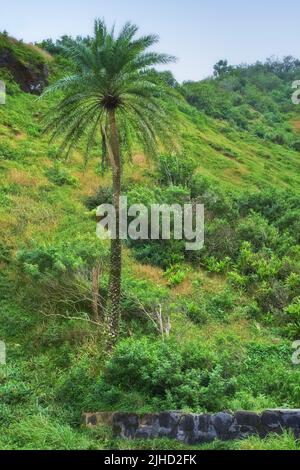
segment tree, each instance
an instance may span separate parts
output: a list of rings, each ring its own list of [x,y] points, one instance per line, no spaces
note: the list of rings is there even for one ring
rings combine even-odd
[[[232,67],[228,65],[228,61],[226,60],[219,60],[214,66],[214,76],[217,77],[222,77],[230,71],[232,70]]]
[[[152,35],[135,38],[139,28],[127,22],[117,36],[113,30],[109,31],[103,20],[95,20],[94,35],[88,42],[78,39],[67,44],[63,48],[73,64],[76,72],[63,78],[47,89],[45,93],[63,92],[63,97],[50,111],[46,128],[52,135],[52,139],[63,137],[61,147],[68,154],[83,139],[87,139],[87,153],[96,142],[105,142],[109,161],[112,167],[114,203],[117,216],[117,227],[119,227],[119,201],[121,193],[122,161],[122,142],[126,145],[127,151],[131,152],[132,142],[139,143],[147,154],[154,154],[161,144],[171,143],[175,134],[174,128],[177,94],[155,70],[155,66],[176,60],[169,55],[148,51],[150,47],[158,42],[158,36]],[[119,232],[116,239],[111,241],[110,275],[106,316],[109,334],[112,340],[116,339],[119,328],[121,293],[122,248]]]

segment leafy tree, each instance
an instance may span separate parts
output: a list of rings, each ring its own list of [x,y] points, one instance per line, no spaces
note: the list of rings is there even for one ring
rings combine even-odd
[[[232,70],[232,67],[228,65],[228,61],[226,60],[221,60],[217,62],[214,67],[214,76],[219,77],[223,76],[228,72]]]
[[[139,28],[127,22],[117,36],[113,28],[110,32],[102,20],[95,20],[94,35],[88,42],[80,39],[67,43],[62,47],[73,63],[75,71],[48,88],[47,93],[63,92],[63,96],[50,112],[46,128],[52,135],[53,139],[63,136],[62,147],[68,154],[82,139],[87,137],[87,153],[97,140],[101,141],[101,133],[105,135],[108,157],[112,168],[114,203],[117,215],[116,222],[119,227],[119,200],[121,193],[122,161],[122,143],[130,153],[133,139],[141,145],[147,154],[155,153],[159,144],[170,143],[175,132],[170,123],[174,121],[174,112],[176,108],[176,93],[152,67],[170,62],[175,59],[169,55],[148,51],[149,48],[158,42],[157,36],[151,35],[135,38]],[[121,241],[118,232],[117,239],[111,241],[110,282],[106,317],[110,337],[114,341],[118,335],[120,312],[122,254]]]

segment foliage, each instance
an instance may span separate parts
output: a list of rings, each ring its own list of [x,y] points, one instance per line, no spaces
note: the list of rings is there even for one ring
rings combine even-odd
[[[284,119],[284,113],[292,111],[291,92],[288,84],[298,79],[300,67],[300,61],[289,56],[280,61],[269,59],[264,63],[258,62],[252,65],[229,66],[227,61],[220,61],[216,64],[214,77],[198,82],[187,82],[183,84],[182,92],[189,103],[212,117],[225,120],[238,127],[249,131],[258,137],[269,140],[280,145],[287,145],[297,149],[297,137],[293,135],[291,127]]]
[[[67,164],[62,159],[59,144],[50,146],[41,133],[41,120],[62,98],[61,91],[37,101],[33,96],[22,92],[10,74],[2,68],[1,75],[7,86],[7,105],[0,108],[0,317],[0,339],[6,341],[8,364],[0,367],[0,447],[4,449],[138,449],[187,449],[185,444],[162,440],[130,442],[112,438],[110,429],[101,428],[92,432],[80,427],[81,413],[85,411],[117,410],[146,412],[173,409],[216,412],[222,409],[247,409],[257,411],[268,408],[299,407],[299,368],[291,364],[292,340],[298,340],[300,331],[299,170],[298,110],[290,105],[290,85],[299,71],[299,64],[293,58],[234,68],[224,61],[216,65],[214,78],[195,83],[178,84],[169,72],[154,77],[159,87],[162,80],[177,93],[182,93],[193,106],[181,99],[180,112],[175,114],[176,136],[183,142],[169,151],[159,148],[160,155],[153,164],[127,164],[128,151],[122,134],[124,173],[124,192],[130,204],[165,204],[197,202],[206,204],[206,237],[204,251],[187,255],[183,243],[172,240],[164,242],[137,241],[128,243],[124,255],[121,339],[115,350],[108,355],[104,346],[103,331],[88,322],[92,314],[91,303],[92,269],[101,260],[100,295],[105,298],[107,291],[108,246],[96,238],[92,211],[100,204],[112,201],[109,171],[99,178],[99,146],[93,144],[84,173],[82,167],[88,135],[83,135],[78,150]],[[271,436],[263,440],[253,437],[242,442],[216,443],[196,448],[207,449],[296,449],[300,445],[290,434]],[[47,41],[43,44],[55,57],[43,56],[50,71],[50,82],[78,72],[68,57],[63,56],[63,47],[73,45],[73,38],[63,37],[56,43]],[[41,51],[1,34],[0,42],[33,69],[41,61]],[[161,341],[149,317],[159,304],[171,318],[170,340]],[[131,138],[132,150],[140,155],[141,149],[136,138]],[[92,38],[78,38],[77,43],[89,48]]]
[[[80,140],[87,136],[87,152],[88,154],[95,142],[101,141],[100,132],[109,135],[110,121],[110,112],[116,112],[119,135],[125,149],[131,151],[132,141],[137,139],[147,153],[155,153],[159,142],[171,142],[173,125],[169,118],[172,111],[176,113],[174,90],[153,70],[154,66],[171,62],[175,59],[170,56],[148,51],[159,40],[153,34],[136,39],[138,27],[127,22],[117,36],[113,28],[110,32],[103,20],[96,20],[94,26],[94,36],[88,40],[76,39],[69,39],[63,42],[63,51],[72,63],[75,72],[66,76],[47,89],[45,96],[49,94],[55,95],[60,90],[63,94],[59,104],[53,107],[47,115],[46,130],[50,132],[53,139],[60,137],[64,138],[60,147],[68,153],[77,147]]]
[[[51,168],[47,170],[46,175],[51,182],[59,186],[68,185],[72,186],[76,186],[78,183],[76,178],[68,173],[65,169],[56,164],[56,165]]]

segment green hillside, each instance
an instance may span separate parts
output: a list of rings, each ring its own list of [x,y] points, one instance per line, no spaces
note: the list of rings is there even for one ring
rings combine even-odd
[[[300,368],[292,364],[293,341],[300,339],[300,211],[299,207],[300,169],[300,109],[291,104],[292,83],[300,73],[300,61],[292,60],[239,67],[217,66],[215,77],[197,83],[171,84],[183,98],[177,115],[178,149],[149,161],[136,145],[132,158],[124,152],[124,192],[131,203],[179,203],[197,201],[206,204],[206,242],[202,252],[188,253],[181,242],[129,242],[125,245],[121,335],[113,352],[106,349],[104,332],[93,320],[92,284],[95,267],[99,266],[101,299],[107,299],[109,245],[96,238],[95,210],[98,204],[111,201],[111,171],[107,164],[101,168],[101,142],[93,147],[87,161],[84,142],[66,161],[58,142],[49,144],[49,137],[43,134],[43,118],[59,97],[38,98],[39,87],[29,93],[25,85],[33,79],[45,85],[61,76],[72,66],[48,40],[39,47],[27,45],[0,34],[0,77],[5,82],[7,90],[6,106],[0,106],[0,336],[7,346],[7,366],[0,366],[0,449],[53,449],[150,448],[146,442],[128,443],[112,439],[108,428],[91,431],[80,428],[82,411],[157,411],[173,409],[214,412],[226,409],[260,410],[277,407],[300,407]],[[216,443],[208,448],[298,448],[292,435],[262,440],[252,438],[241,443]],[[171,337],[162,339],[153,320],[158,306],[171,324]],[[152,448],[183,448],[180,444],[154,440]]]

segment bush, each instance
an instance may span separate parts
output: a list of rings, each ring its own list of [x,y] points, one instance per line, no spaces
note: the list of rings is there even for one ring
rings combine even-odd
[[[49,181],[53,183],[58,186],[62,186],[66,185],[71,186],[77,186],[78,184],[78,180],[73,176],[65,169],[60,166],[61,165],[56,164],[56,165],[46,171],[46,176],[48,177]]]
[[[233,259],[237,257],[239,245],[235,231],[235,230],[230,223],[223,219],[216,219],[211,222],[207,222],[205,228],[205,244],[203,249],[200,254],[201,258],[209,259],[210,258],[215,260],[215,262],[222,262],[226,259]]]
[[[130,402],[133,406],[132,398],[136,401],[137,393],[144,405],[156,411],[173,408],[178,409],[210,410],[221,409],[225,404],[224,396],[232,394],[234,380],[226,378],[221,365],[213,366],[212,361],[213,354],[203,347],[190,345],[186,348],[179,349],[177,344],[170,342],[165,343],[143,339],[141,340],[127,340],[120,343],[115,350],[113,356],[108,363],[104,373],[94,390],[97,395],[98,403],[108,403],[108,394],[110,398],[110,405],[112,409],[119,407],[118,401],[122,393],[126,393],[128,402],[125,408],[130,409]],[[96,396],[89,398],[95,401]],[[127,394],[130,389],[132,394]]]
[[[23,249],[18,252],[16,257],[19,268],[30,277],[38,279],[48,275],[57,279],[65,275],[72,276],[87,269],[91,269],[95,264],[98,257],[99,244],[97,239],[88,235],[84,235],[71,242],[63,242],[51,245],[40,245],[32,243],[32,247]]]
[[[268,221],[258,214],[253,212],[251,212],[249,216],[244,219],[240,221],[237,227],[237,236],[240,242],[241,243],[246,242],[250,242],[254,251],[258,251],[266,247],[276,249],[279,243],[279,234],[277,229],[268,223]]]
[[[228,271],[231,265],[231,258],[227,257],[223,260],[218,261],[215,257],[211,256],[213,257],[205,257],[203,261],[208,272],[220,274],[225,272]]]
[[[158,162],[158,172],[160,183],[163,185],[172,185],[177,186],[190,187],[194,172],[197,166],[195,162],[190,158],[185,155],[178,155],[175,154],[171,155],[163,155],[159,157]]]
[[[209,318],[209,314],[207,311],[205,302],[189,300],[183,302],[182,308],[187,317],[194,323],[198,325],[202,325],[208,322]]]
[[[98,192],[94,195],[89,197],[85,202],[85,204],[89,210],[93,210],[99,206],[103,204],[112,204],[113,200],[113,191],[111,187],[102,187],[104,188],[100,188]]]
[[[170,287],[174,287],[180,285],[185,279],[188,273],[188,269],[183,267],[180,265],[174,265],[169,268],[166,271],[164,275],[167,280]]]
[[[221,189],[215,182],[208,178],[198,174],[193,177],[191,185],[191,196],[193,200],[197,200],[197,202],[204,204],[206,212],[207,212],[210,218],[220,218],[229,221],[236,218],[238,215],[237,205],[233,196],[233,195]]]

